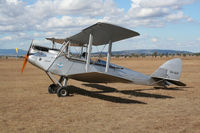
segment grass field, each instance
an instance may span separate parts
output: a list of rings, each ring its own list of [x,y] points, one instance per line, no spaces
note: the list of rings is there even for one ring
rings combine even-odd
[[[52,133],[56,132],[83,133],[83,132],[96,133],[110,132],[117,133],[133,133],[137,132],[152,133],[158,133],[162,132],[167,133],[200,133],[200,57],[183,57],[183,72],[181,76],[181,80],[188,85],[185,87],[180,87],[172,86],[167,89],[155,89],[150,86],[143,86],[131,84],[92,84],[80,82],[70,79],[68,83],[72,94],[68,97],[60,98],[53,94],[48,94],[47,88],[51,82],[45,73],[28,63],[23,75],[20,72],[23,60],[19,59],[0,59],[0,133],[10,133],[17,132],[21,133],[25,132]],[[147,74],[152,74],[162,63],[171,58],[157,58],[148,57],[144,58],[140,58],[112,59],[112,63],[116,64]]]

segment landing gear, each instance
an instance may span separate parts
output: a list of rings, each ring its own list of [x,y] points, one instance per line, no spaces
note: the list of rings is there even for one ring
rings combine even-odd
[[[54,83],[52,84],[48,87],[48,91],[50,94],[54,94],[57,93],[57,96],[60,97],[64,97],[69,95],[69,91],[67,87],[67,85],[68,77],[61,76],[59,80],[58,80],[49,72],[47,72],[47,74],[52,81]]]
[[[68,91],[67,87],[60,87],[57,91],[57,96],[60,97],[64,97],[69,95],[69,91]]]
[[[55,94],[57,91],[59,87],[59,85],[53,84],[51,84],[48,88],[49,95],[50,94]]]

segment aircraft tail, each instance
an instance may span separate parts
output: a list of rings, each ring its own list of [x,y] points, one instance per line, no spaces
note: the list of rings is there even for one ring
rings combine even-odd
[[[182,70],[182,62],[180,58],[175,58],[173,59],[172,59],[166,62],[157,69],[151,76],[151,77],[159,83],[163,85],[167,85],[174,84],[180,86],[186,86],[186,84],[185,84],[180,81],[179,81]]]

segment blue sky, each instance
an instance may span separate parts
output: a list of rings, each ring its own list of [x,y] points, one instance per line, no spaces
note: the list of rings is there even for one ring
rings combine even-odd
[[[13,48],[28,49],[31,40],[34,39],[35,44],[49,46],[51,43],[45,40],[46,37],[53,37],[64,38],[70,36],[79,32],[80,30],[98,22],[106,22],[122,26],[139,32],[141,36],[118,42],[113,46],[113,50],[147,49],[162,49],[185,50],[195,52],[200,52],[200,1],[198,0],[123,0],[47,0],[0,0],[0,49],[8,49]]]

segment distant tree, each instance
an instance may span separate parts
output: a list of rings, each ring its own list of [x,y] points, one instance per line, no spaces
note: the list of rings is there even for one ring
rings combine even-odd
[[[162,52],[160,55],[161,59],[162,58],[164,54]]]
[[[181,53],[177,53],[177,56],[181,56]]]
[[[143,53],[139,55],[143,57],[143,58],[147,56]]]
[[[165,53],[165,55],[167,58],[169,54],[167,53]]]
[[[132,57],[135,57],[135,54],[133,53],[132,52],[130,56]]]
[[[137,58],[141,56],[138,54],[136,54],[135,57],[137,57]]]
[[[117,58],[119,58],[121,56],[118,54],[114,56]]]
[[[186,53],[181,54],[185,57],[186,57]]]
[[[151,55],[156,58],[158,55],[158,54],[159,53],[155,52]]]
[[[133,53],[132,53],[131,52],[130,57],[139,57],[141,55]]]

